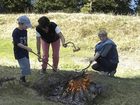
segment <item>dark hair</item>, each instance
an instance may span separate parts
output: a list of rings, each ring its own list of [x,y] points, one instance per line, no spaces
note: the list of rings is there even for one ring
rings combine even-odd
[[[45,16],[41,16],[43,17],[39,18],[38,22],[39,24],[40,29],[41,28],[45,28],[49,26],[50,22],[50,20]]]
[[[99,35],[107,36],[108,32],[107,34],[106,30],[100,30],[98,34]]]

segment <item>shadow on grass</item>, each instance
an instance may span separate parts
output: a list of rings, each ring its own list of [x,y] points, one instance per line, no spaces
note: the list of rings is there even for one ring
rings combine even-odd
[[[92,81],[94,81],[96,83],[101,84],[106,87],[104,91],[101,95],[96,98],[95,103],[97,105],[139,105],[140,101],[139,99],[140,95],[140,77],[127,78],[123,78],[117,77],[113,78],[100,75],[97,73],[93,71],[90,71],[89,73]],[[15,67],[0,66],[0,78],[5,76],[9,76],[18,77],[20,74],[19,68]],[[28,78],[32,84],[34,82],[39,78],[40,78],[39,70],[38,69],[34,69],[33,71],[32,69],[32,75]],[[21,91],[17,91],[16,95],[17,94],[21,94],[25,92],[25,90],[21,90],[24,88],[21,89],[21,85],[20,87],[17,83],[14,83],[18,86],[14,88],[15,90],[19,89]],[[69,72],[73,71],[71,70],[72,71],[61,70],[60,73]],[[48,70],[47,72],[49,73],[53,73],[52,70]],[[11,89],[9,90],[14,93]],[[6,93],[6,88],[5,91]],[[57,105],[57,103],[55,104]]]

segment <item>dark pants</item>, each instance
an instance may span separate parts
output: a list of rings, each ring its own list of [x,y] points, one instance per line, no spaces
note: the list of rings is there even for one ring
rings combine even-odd
[[[92,65],[92,69],[99,71],[102,71],[110,73],[110,72],[115,71],[116,71],[117,65],[119,64],[115,64],[108,61],[108,60],[104,58],[100,58],[96,61],[98,62]]]

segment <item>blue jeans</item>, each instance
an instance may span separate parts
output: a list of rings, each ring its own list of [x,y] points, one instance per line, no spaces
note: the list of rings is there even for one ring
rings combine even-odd
[[[31,75],[29,74],[31,74],[30,65],[29,59],[27,57],[23,57],[25,58],[18,59],[18,61],[21,71],[21,76]]]

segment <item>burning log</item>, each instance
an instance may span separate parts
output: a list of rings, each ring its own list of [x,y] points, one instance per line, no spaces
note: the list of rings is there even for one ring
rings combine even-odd
[[[47,99],[52,101],[59,102],[63,103],[67,105],[83,105],[87,103],[87,101],[93,101],[98,94],[100,94],[102,88],[101,86],[97,86],[94,82],[90,80],[89,75],[84,73],[71,71],[72,72],[65,71],[61,71],[61,72],[50,74],[48,74],[40,79],[38,80],[40,81],[35,82],[32,87],[37,91],[38,91],[40,95],[42,95]]]

